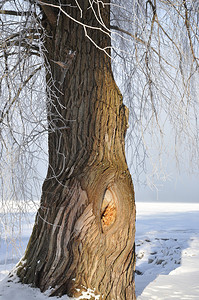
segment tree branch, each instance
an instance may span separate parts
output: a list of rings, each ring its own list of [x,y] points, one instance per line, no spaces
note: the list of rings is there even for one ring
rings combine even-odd
[[[127,31],[118,27],[118,26],[111,25],[110,28],[111,29],[122,32],[123,33],[128,35],[134,39],[138,42],[146,46],[147,48],[148,46],[148,42],[145,41],[141,39],[135,35],[134,35]],[[167,64],[172,67],[174,68],[174,66],[172,65],[163,57],[158,52],[154,47],[150,46],[150,49]]]
[[[18,89],[18,90],[15,96],[12,100],[9,106],[4,113],[4,111],[1,112],[0,123],[0,125],[3,121],[6,115],[8,115],[9,112],[11,108],[15,102],[18,98],[22,90],[30,80],[37,72],[37,71],[41,70],[41,67],[43,66],[40,66],[32,72],[29,76],[21,85]],[[7,105],[8,104],[6,104],[5,109]]]
[[[23,16],[31,14],[30,13],[30,11],[20,11],[22,12],[18,11],[6,10],[0,10],[0,14],[8,15],[15,16]]]
[[[188,11],[186,1],[183,2],[183,3],[185,10],[185,24],[187,31],[189,42],[191,51],[193,58],[194,62],[195,61],[197,65],[198,68],[199,66],[196,55],[195,54],[193,45],[190,31],[190,23],[188,15]]]

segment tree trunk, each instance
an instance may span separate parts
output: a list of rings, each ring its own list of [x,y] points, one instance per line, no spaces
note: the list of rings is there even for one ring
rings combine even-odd
[[[64,6],[65,11],[73,18],[68,17],[54,8],[44,23],[47,31],[46,48],[47,59],[51,66],[51,73],[54,83],[50,85],[50,75],[47,74],[49,100],[47,105],[49,126],[49,165],[47,177],[43,185],[41,204],[37,214],[33,231],[23,260],[18,267],[18,274],[22,282],[31,283],[44,291],[51,288],[51,295],[60,295],[67,294],[72,297],[77,297],[85,292],[95,295],[100,295],[97,299],[118,300],[135,300],[134,283],[135,252],[134,247],[135,223],[135,215],[134,192],[130,174],[128,170],[125,158],[124,140],[128,121],[128,111],[122,102],[122,97],[112,75],[110,57],[97,47],[95,43],[101,48],[110,47],[110,36],[105,34],[100,29],[86,29],[93,42],[85,36],[84,28],[73,19],[91,26],[101,28],[92,9],[88,9],[89,1],[78,1],[82,9],[82,14],[75,1],[70,7]],[[104,23],[109,27],[109,5],[101,6],[101,13]],[[50,22],[57,13],[57,24]]]

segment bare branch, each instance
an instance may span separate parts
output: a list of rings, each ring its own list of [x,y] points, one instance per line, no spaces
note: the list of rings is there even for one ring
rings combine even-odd
[[[110,29],[119,31],[126,34],[127,35],[128,35],[134,39],[135,41],[144,45],[147,47],[148,47],[148,42],[145,41],[138,37],[139,36],[134,35],[127,31],[123,29],[118,27],[118,26],[111,25],[110,28]],[[165,58],[161,56],[159,52],[153,47],[151,45],[150,49],[160,58],[170,66],[174,68],[176,68],[168,62]]]
[[[0,125],[3,121],[6,115],[8,115],[9,112],[11,108],[15,102],[18,98],[21,92],[26,85],[36,73],[40,70],[42,66],[40,66],[32,72],[28,77],[21,85],[18,90],[15,96],[12,100],[5,112],[3,111],[1,112],[0,123]]]
[[[25,16],[30,15],[30,11],[20,11],[6,10],[0,10],[0,14],[8,15],[13,16]]]
[[[184,0],[183,3],[185,10],[185,25],[187,30],[189,41],[190,46],[194,62],[195,61],[197,65],[197,67],[199,67],[199,63],[198,62],[199,58],[197,58],[195,54],[193,45],[191,36],[190,27],[190,23],[188,15],[188,11],[187,7],[186,0]]]

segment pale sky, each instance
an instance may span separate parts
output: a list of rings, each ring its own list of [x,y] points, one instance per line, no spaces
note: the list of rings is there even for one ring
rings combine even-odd
[[[180,175],[176,175],[176,179],[169,181],[159,183],[159,186],[157,186],[157,190],[154,188],[153,190],[148,187],[140,186],[140,187],[135,185],[135,193],[136,201],[142,202],[143,201],[147,201],[147,202],[151,201],[168,202],[198,202],[199,204],[199,176],[195,175],[182,174]]]

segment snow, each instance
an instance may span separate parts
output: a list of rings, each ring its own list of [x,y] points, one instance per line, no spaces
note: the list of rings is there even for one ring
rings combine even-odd
[[[136,254],[137,258],[136,271],[136,290],[137,300],[169,300],[173,299],[184,300],[199,299],[199,203],[142,203],[138,202],[136,205],[137,209],[136,234]],[[15,265],[22,255],[28,241],[35,215],[31,212],[23,219],[21,231],[21,240],[17,239],[13,240],[4,234],[1,227],[0,250],[0,300],[41,300],[48,299],[48,291],[43,294],[38,290],[27,285],[22,285],[14,274],[11,278],[7,276],[10,271]],[[94,293],[89,289],[86,293],[78,298],[90,299]],[[60,298],[51,297],[52,300],[59,299],[67,300],[72,299],[66,296]],[[99,299],[98,295],[95,299]]]
[[[150,300],[155,299],[159,300],[184,299],[199,299],[199,209],[199,204],[195,203],[137,203],[137,224],[136,247],[137,258],[136,271],[136,288],[137,300]]]

